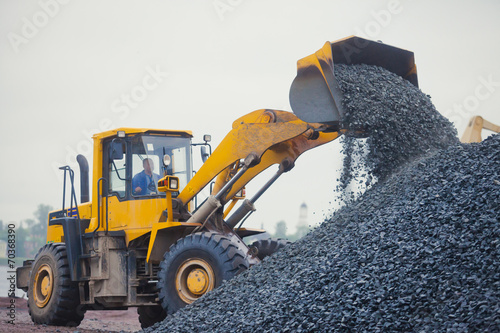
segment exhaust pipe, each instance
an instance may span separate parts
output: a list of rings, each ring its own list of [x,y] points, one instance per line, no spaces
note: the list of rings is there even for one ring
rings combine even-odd
[[[80,171],[80,179],[81,199],[80,203],[85,203],[89,201],[89,168],[87,160],[83,155],[79,154],[76,159],[79,165]]]

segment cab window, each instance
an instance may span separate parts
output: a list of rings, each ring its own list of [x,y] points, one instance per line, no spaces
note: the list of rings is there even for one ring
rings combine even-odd
[[[126,154],[122,154],[124,155],[119,159],[116,158],[110,159],[109,168],[109,178],[108,176],[109,184],[109,192],[117,194],[120,198],[124,198],[126,195]],[[124,152],[126,146],[125,141],[122,145]]]
[[[158,192],[157,186],[158,180],[167,175],[173,175],[179,177],[180,191],[186,186],[192,174],[191,163],[190,139],[181,137],[153,135],[139,135],[132,138],[131,147],[132,154],[131,159],[132,174],[131,189],[132,196],[137,197],[145,196],[166,195],[162,192]],[[170,164],[164,166],[163,159],[166,154],[170,157]],[[179,193],[173,193],[174,197]]]

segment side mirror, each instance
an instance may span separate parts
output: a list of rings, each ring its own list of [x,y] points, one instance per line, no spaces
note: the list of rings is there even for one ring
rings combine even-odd
[[[110,160],[119,160],[123,159],[124,154],[123,143],[120,139],[120,141],[117,141],[113,140],[110,145],[109,150],[109,156]]]
[[[208,155],[207,150],[205,146],[201,146],[200,149],[201,153],[201,157],[204,164],[205,163],[209,156],[209,153]]]

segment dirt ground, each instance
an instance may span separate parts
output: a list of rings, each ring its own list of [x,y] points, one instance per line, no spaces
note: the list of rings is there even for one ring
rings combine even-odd
[[[8,333],[17,332],[23,333],[28,332],[59,332],[63,333],[70,332],[77,332],[81,333],[94,332],[134,332],[141,329],[136,308],[131,308],[127,310],[117,311],[87,311],[84,319],[78,327],[65,327],[57,326],[35,325],[30,318],[27,307],[27,300],[20,298],[15,298],[15,313],[14,324],[9,324],[10,317],[9,316],[11,299],[7,297],[0,297],[0,333],[10,332]]]

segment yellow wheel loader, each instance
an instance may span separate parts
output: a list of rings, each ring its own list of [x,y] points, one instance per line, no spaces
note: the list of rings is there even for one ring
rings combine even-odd
[[[31,318],[37,324],[78,326],[87,309],[124,309],[137,306],[142,327],[147,327],[197,299],[284,245],[283,241],[258,242],[253,246],[247,246],[242,239],[265,231],[242,228],[242,223],[255,209],[254,203],[282,174],[292,169],[295,161],[303,152],[329,142],[350,131],[359,134],[362,129],[346,128],[343,124],[342,96],[333,69],[336,63],[377,65],[389,70],[417,85],[416,69],[412,52],[356,37],[350,37],[333,43],[328,42],[317,52],[298,61],[297,75],[290,88],[290,102],[294,113],[267,109],[258,110],[245,115],[233,122],[232,129],[211,154],[202,149],[203,156],[210,155],[197,172],[193,173],[192,150],[194,146],[209,147],[208,138],[201,144],[191,143],[192,134],[188,131],[122,128],[93,135],[92,198],[89,194],[89,169],[86,159],[81,155],[77,158],[80,168],[81,199],[78,205],[74,188],[74,172],[67,166],[61,168],[64,173],[64,190],[70,184],[69,203],[63,200],[63,209],[49,213],[47,243],[32,260],[26,261],[17,270],[17,286],[27,292]],[[279,166],[276,174],[249,199],[245,199],[233,212],[236,203],[243,198],[241,191],[250,180],[273,164]],[[198,206],[197,195],[207,186],[212,186],[211,195]]]
[[[465,130],[460,140],[463,143],[477,143],[482,141],[481,133],[483,129],[485,129],[496,133],[500,133],[500,126],[494,124],[484,119],[480,116],[473,116],[469,121],[468,125]]]

